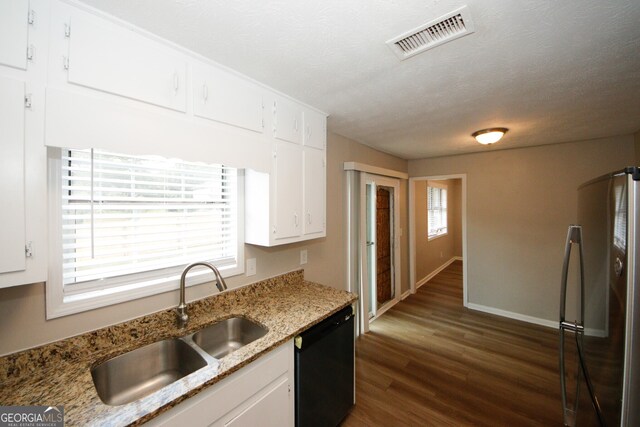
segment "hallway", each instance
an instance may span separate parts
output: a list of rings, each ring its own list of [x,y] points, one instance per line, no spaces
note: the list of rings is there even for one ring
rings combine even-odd
[[[558,371],[557,332],[552,329],[469,310],[462,306],[462,262],[457,261],[420,288],[416,294],[399,303],[370,325],[372,331],[356,340],[356,405],[341,426],[423,426],[427,425],[562,426]]]

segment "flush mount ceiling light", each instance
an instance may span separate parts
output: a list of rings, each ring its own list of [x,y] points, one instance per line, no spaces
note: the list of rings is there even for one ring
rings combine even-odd
[[[474,132],[472,135],[478,142],[484,145],[492,144],[500,140],[508,130],[507,128],[489,128]]]

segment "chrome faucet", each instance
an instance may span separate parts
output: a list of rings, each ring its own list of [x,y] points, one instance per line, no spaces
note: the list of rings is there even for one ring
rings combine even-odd
[[[186,328],[189,318],[186,307],[185,298],[185,287],[186,275],[193,267],[200,266],[205,266],[210,268],[214,272],[216,279],[216,287],[221,292],[227,289],[227,286],[218,269],[210,263],[204,262],[196,262],[186,266],[182,273],[180,280],[180,302],[176,310],[177,318],[177,323],[179,328]]]

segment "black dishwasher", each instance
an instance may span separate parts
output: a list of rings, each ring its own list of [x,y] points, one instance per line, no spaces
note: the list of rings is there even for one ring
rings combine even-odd
[[[336,427],[347,414],[354,403],[354,318],[352,306],[349,306],[299,335],[295,340],[295,419],[297,427]]]

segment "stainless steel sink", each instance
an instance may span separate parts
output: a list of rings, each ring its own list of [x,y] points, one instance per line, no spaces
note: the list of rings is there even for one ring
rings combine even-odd
[[[262,337],[267,334],[268,330],[264,327],[247,319],[240,317],[234,317],[218,322],[195,333],[192,338],[196,345],[215,358],[219,359],[240,348]]]
[[[167,385],[172,383],[207,365],[207,361],[193,348],[185,342],[179,339],[167,339],[148,345],[113,358],[95,367],[91,372],[94,384],[100,398],[105,404],[114,406],[129,403],[148,395]]]
[[[181,338],[167,339],[139,348],[106,361],[92,369],[91,373],[95,387],[100,398],[105,404],[115,406],[129,403],[146,396],[208,365],[217,366],[218,360],[231,352],[260,338],[268,332],[266,328],[245,318],[235,317],[218,322],[195,333]]]

